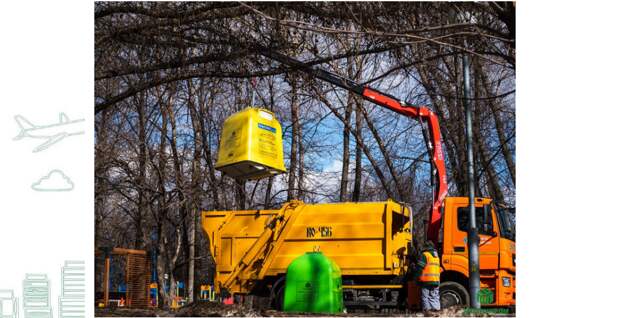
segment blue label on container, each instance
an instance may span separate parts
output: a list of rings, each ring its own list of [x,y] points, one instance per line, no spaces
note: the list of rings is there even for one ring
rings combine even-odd
[[[276,132],[276,128],[272,127],[259,123],[258,122],[258,127],[262,129],[267,130],[273,133],[275,133]]]

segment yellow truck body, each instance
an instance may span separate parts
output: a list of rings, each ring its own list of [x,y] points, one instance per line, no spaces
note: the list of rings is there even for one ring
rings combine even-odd
[[[320,251],[336,262],[341,269],[343,276],[363,275],[392,277],[405,274],[407,249],[411,238],[409,220],[409,209],[393,201],[389,200],[382,202],[319,204],[305,204],[299,201],[292,201],[279,210],[207,211],[202,212],[202,227],[209,239],[211,252],[215,259],[216,267],[214,278],[217,293],[223,287],[231,293],[250,293],[256,282],[267,278],[285,274],[288,266],[295,258],[307,252]]]

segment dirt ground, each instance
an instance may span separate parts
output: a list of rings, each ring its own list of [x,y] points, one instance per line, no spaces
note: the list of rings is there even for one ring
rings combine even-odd
[[[424,312],[404,312],[400,311],[382,312],[373,311],[369,312],[356,312],[333,315],[305,313],[295,313],[283,312],[272,310],[259,310],[243,305],[225,305],[221,303],[209,302],[198,302],[181,308],[175,311],[168,311],[160,309],[128,309],[126,308],[96,309],[95,316],[98,317],[292,317],[323,317],[327,316],[338,317],[353,317],[357,316],[366,317],[390,316],[403,317],[465,317],[469,316],[482,317],[514,317],[514,313],[493,312],[492,310],[477,312],[472,312],[460,307],[452,307],[436,312],[422,313]]]

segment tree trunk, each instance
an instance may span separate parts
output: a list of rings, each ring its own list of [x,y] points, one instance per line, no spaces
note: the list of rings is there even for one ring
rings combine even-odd
[[[179,221],[181,229],[177,228],[178,241],[177,242],[177,250],[174,257],[169,263],[170,267],[171,286],[170,295],[172,295],[177,292],[172,290],[176,283],[173,280],[173,272],[180,249],[184,251],[188,258],[190,258],[188,231],[185,221],[188,213],[190,202],[187,201],[187,189],[181,162],[177,147],[177,129],[175,113],[173,107],[174,103],[174,99],[171,98],[167,104],[168,119],[171,127],[170,146],[172,154],[174,172],[175,176],[176,190],[178,195],[179,215]]]
[[[213,198],[213,208],[217,210],[221,207],[218,191],[219,188],[215,173],[208,135],[208,131],[205,123],[207,119],[204,114],[208,115],[214,100],[214,92],[210,93],[208,99],[208,106],[205,102],[201,102],[199,106],[198,117],[199,129],[202,142],[203,153],[207,169],[208,178],[210,191]]]
[[[292,75],[290,80],[291,90],[291,112],[292,132],[291,139],[290,162],[288,181],[287,201],[289,201],[297,198],[295,188],[295,175],[297,171],[297,156],[298,144],[297,146],[299,130],[298,109],[297,82],[296,76]]]
[[[273,181],[273,177],[269,177],[267,181],[267,184],[265,192],[264,203],[264,209],[269,209],[271,204],[271,194]]]
[[[355,98],[355,123],[356,127],[355,132],[357,143],[356,142],[355,163],[355,176],[352,197],[352,202],[359,202],[360,200],[361,185],[362,173],[362,147],[363,143],[362,134],[362,117],[360,108],[362,104]],[[386,181],[383,186],[387,194],[390,192]]]
[[[104,244],[102,234],[104,231],[101,226],[103,222],[105,213],[105,205],[107,193],[107,188],[105,185],[105,181],[107,170],[105,164],[108,160],[107,156],[108,154],[107,148],[108,136],[108,120],[110,112],[105,110],[100,113],[99,119],[96,123],[96,131],[95,129],[97,143],[95,149],[96,153],[95,158],[95,212],[95,247],[99,247]]]
[[[348,201],[347,195],[348,193],[349,166],[350,160],[350,155],[349,151],[350,145],[350,131],[348,127],[350,123],[352,113],[354,104],[354,96],[352,92],[348,92],[347,105],[345,111],[344,119],[345,123],[343,126],[343,144],[342,163],[342,167],[340,187],[340,192],[339,201],[342,202]]]
[[[135,215],[135,225],[136,229],[135,238],[135,249],[144,249],[145,243],[144,244],[142,225],[142,214],[146,209],[147,201],[145,197],[146,179],[146,161],[147,159],[146,154],[147,150],[146,123],[146,105],[144,93],[141,93],[137,101],[138,125],[138,140],[139,144],[138,163],[139,174],[137,182],[138,188],[138,206]]]
[[[202,140],[204,140],[200,127],[200,121],[197,108],[193,97],[198,95],[192,89],[192,81],[187,80],[188,92],[188,106],[194,134],[194,151],[192,165],[192,176],[190,194],[191,192],[191,198],[189,231],[189,249],[187,293],[190,304],[194,301],[196,242],[196,224],[197,220],[196,213],[200,209],[202,200],[202,193],[203,175],[201,167],[201,149],[203,149]]]
[[[196,209],[194,208],[190,210],[189,235],[189,259],[188,270],[187,293],[189,303],[194,302],[194,295],[195,273],[195,260],[196,250],[195,246],[196,240]]]
[[[271,194],[273,182],[273,177],[270,176],[268,179],[264,198],[264,209],[269,209],[271,205]],[[269,94],[269,110],[274,111],[275,100],[274,99],[274,82],[272,78],[268,80]]]
[[[168,204],[166,196],[166,188],[165,186],[167,178],[166,169],[166,148],[168,128],[168,123],[167,112],[165,108],[163,98],[159,98],[159,102],[161,110],[161,129],[159,146],[157,167],[158,185],[159,194],[157,220],[157,261],[158,281],[160,301],[163,306],[170,306],[170,298],[163,288],[165,284],[164,274],[166,273],[169,266],[169,262],[166,240],[165,223],[168,217]]]
[[[246,206],[246,190],[245,192],[246,181],[244,180],[239,180],[235,179],[236,196],[237,208],[240,210],[245,210]]]
[[[297,185],[298,189],[297,196],[298,199],[303,201],[305,196],[304,193],[305,188],[304,185],[304,151],[303,130],[301,124],[298,124],[297,138],[298,150],[298,176]]]

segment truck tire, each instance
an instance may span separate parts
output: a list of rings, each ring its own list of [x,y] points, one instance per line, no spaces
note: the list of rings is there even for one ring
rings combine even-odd
[[[441,283],[439,287],[440,289],[440,300],[442,309],[457,305],[462,306],[469,306],[470,299],[466,288],[457,282],[450,281]]]
[[[284,294],[285,286],[285,276],[283,276],[276,280],[276,281],[272,286],[272,288],[270,294],[270,303],[272,308],[276,310],[282,311],[283,307]]]

